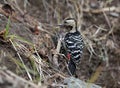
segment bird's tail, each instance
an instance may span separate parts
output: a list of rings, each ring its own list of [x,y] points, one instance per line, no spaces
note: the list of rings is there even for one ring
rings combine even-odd
[[[71,75],[75,75],[76,69],[76,64],[71,60],[73,59],[71,59],[68,64],[69,74]]]

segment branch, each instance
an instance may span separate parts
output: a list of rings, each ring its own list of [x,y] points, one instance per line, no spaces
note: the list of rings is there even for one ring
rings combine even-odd
[[[56,51],[53,57],[53,63],[58,67],[59,66],[58,61],[58,54],[60,51],[62,39],[62,36],[61,36],[58,41],[57,47],[55,51]]]

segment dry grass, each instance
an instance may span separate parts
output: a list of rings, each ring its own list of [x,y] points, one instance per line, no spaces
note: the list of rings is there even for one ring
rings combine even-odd
[[[119,46],[120,46],[119,37],[120,37],[118,32],[120,32],[119,28],[120,28],[119,24],[120,20],[119,16],[120,12],[120,8],[117,3],[120,2],[116,0],[116,1],[111,0],[105,1],[102,0],[98,2],[93,2],[89,0],[63,0],[65,1],[53,0],[49,1],[43,0],[39,1],[35,0],[34,4],[33,1],[27,2],[27,0],[24,1],[26,2],[19,2],[16,0],[9,0],[5,3],[9,3],[15,11],[11,14],[4,12],[1,8],[0,11],[5,17],[10,16],[10,20],[13,21],[9,25],[13,24],[17,22],[23,24],[24,28],[26,28],[26,30],[32,30],[32,32],[29,32],[28,36],[31,36],[29,40],[24,39],[24,34],[21,38],[22,33],[17,35],[17,32],[14,36],[14,29],[13,31],[15,24],[12,28],[11,26],[9,30],[10,31],[12,32],[7,35],[8,36],[8,40],[7,40],[0,39],[4,43],[9,45],[14,51],[17,55],[15,58],[12,54],[5,55],[8,56],[12,61],[12,63],[16,64],[15,70],[16,68],[17,72],[14,72],[21,76],[29,80],[30,80],[38,85],[42,85],[44,84],[49,85],[56,84],[58,87],[57,83],[62,85],[62,80],[69,76],[67,72],[67,64],[64,55],[59,52],[59,47],[57,47],[57,55],[58,55],[56,63],[59,67],[54,66],[53,63],[53,57],[52,57],[55,51],[55,47],[54,41],[51,36],[58,37],[58,35],[63,35],[60,33],[65,31],[57,28],[56,27],[57,25],[61,23],[64,18],[68,17],[72,17],[76,18],[78,23],[78,27],[80,31],[83,36],[86,47],[84,51],[83,58],[80,64],[77,69],[78,69],[77,73],[79,78],[88,82],[92,82],[100,85],[106,88],[116,88],[120,85],[119,82],[120,78],[117,78],[118,74],[120,73],[119,69],[120,59],[119,61],[120,56],[118,54],[120,53]],[[19,25],[15,25],[18,26],[21,30],[25,30],[25,29],[21,29]],[[4,53],[6,53],[8,49],[7,47]],[[96,6],[95,7],[90,4],[95,4]],[[2,56],[3,52],[1,50],[1,54],[0,56]],[[107,77],[105,77],[109,74],[111,76]],[[8,41],[8,43],[4,42]],[[19,4],[22,3],[24,4]]]

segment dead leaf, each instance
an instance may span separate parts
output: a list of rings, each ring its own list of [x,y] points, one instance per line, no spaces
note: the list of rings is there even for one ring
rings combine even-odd
[[[0,32],[0,36],[3,36],[5,34],[6,30],[5,29],[1,31]]]
[[[16,11],[8,4],[4,4],[2,7],[3,10],[7,13],[11,15],[12,15],[13,11],[14,12]]]

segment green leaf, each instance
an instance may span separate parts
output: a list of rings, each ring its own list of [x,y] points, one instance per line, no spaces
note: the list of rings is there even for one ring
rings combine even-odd
[[[6,30],[4,36],[5,40],[6,38],[7,37],[9,33],[10,21],[10,16],[9,16],[7,24],[5,30]]]

